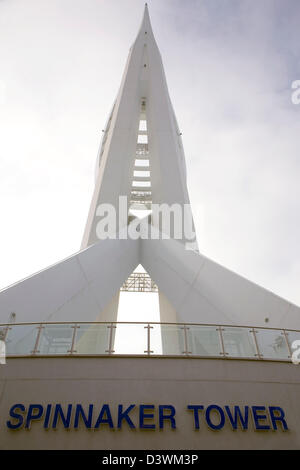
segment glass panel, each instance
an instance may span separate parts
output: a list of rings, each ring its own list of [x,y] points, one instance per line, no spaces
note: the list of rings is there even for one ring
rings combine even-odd
[[[114,349],[116,354],[140,354],[144,355],[147,348],[147,328],[145,328],[148,324],[124,324],[120,323],[117,325],[115,345]],[[151,329],[150,332],[151,335]]]
[[[298,347],[296,344],[294,348],[293,347],[293,342],[296,341],[300,341],[300,331],[286,331],[286,333],[291,350],[292,354],[293,354],[294,350],[295,351],[299,348],[299,344]],[[297,354],[297,359],[299,356],[299,354]]]
[[[150,171],[146,170],[134,170],[134,177],[150,177]]]
[[[43,354],[47,355],[56,354],[69,354],[71,349],[72,343],[72,339],[74,330],[75,329],[71,327],[75,324],[55,324],[51,325],[46,325],[42,328],[40,336],[38,347],[38,354]]]
[[[154,355],[162,355],[162,338],[161,325],[159,324],[152,324],[149,326],[153,327],[150,330],[150,348]]]
[[[107,327],[112,325],[108,324],[82,324],[76,329],[76,333],[74,349],[75,350],[74,354],[102,354],[100,355],[108,354],[109,340],[111,329]],[[115,329],[113,329],[113,335],[112,348],[114,344]]]
[[[188,344],[189,350],[193,355],[206,356],[219,356],[222,354],[222,350],[220,340],[220,336],[218,328],[214,326],[205,326],[189,325],[188,336]]]
[[[171,325],[161,324],[161,330],[162,352],[163,355],[183,355],[185,350],[184,339],[184,333],[183,328],[179,325]]]
[[[6,355],[27,355],[31,354],[34,349],[37,336],[38,332],[38,325],[34,325],[15,325],[11,326],[8,332],[6,339]]]
[[[138,134],[138,138],[137,142],[139,143],[143,143],[144,144],[148,143],[148,136],[145,134]]]
[[[140,120],[139,125],[139,130],[146,131],[147,129],[147,121],[145,120]]]
[[[151,166],[149,164],[149,159],[136,159],[135,162],[135,166],[138,167],[143,166],[147,167]]]
[[[134,186],[138,188],[147,188],[151,187],[151,182],[149,181],[141,181],[133,180],[132,182],[132,186]]]
[[[283,332],[279,330],[273,330],[255,329],[256,333],[257,342],[259,347],[259,351],[263,358],[276,359],[288,359],[289,353],[286,341]]]
[[[257,358],[256,348],[253,335],[248,328],[234,327],[224,327],[222,330],[224,346],[225,352],[228,357],[253,357]]]

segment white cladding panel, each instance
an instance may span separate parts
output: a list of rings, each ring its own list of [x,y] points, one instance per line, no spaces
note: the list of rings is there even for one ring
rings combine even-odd
[[[210,323],[272,327],[298,329],[300,328],[300,308],[281,298],[269,291],[253,283],[210,260],[197,252],[186,250],[183,244],[176,240],[142,240],[142,264],[164,294],[172,304],[177,313],[177,321],[182,322]],[[266,326],[265,318],[269,320]]]
[[[118,292],[120,287],[138,264],[138,243],[132,240],[111,240],[107,239],[99,242],[65,260],[18,283],[0,292],[0,322],[6,323],[11,312],[16,312],[16,322],[63,321],[95,321],[103,309]]]

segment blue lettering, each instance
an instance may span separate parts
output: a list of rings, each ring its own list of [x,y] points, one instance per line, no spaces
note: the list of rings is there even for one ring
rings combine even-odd
[[[219,430],[224,427],[225,421],[225,416],[223,411],[222,408],[217,405],[211,405],[207,407],[205,414],[206,421],[209,427],[210,428],[214,430]],[[219,424],[214,424],[211,420],[210,416],[211,412],[216,412],[219,414],[220,420]]]
[[[99,414],[97,421],[95,425],[95,429],[99,428],[100,424],[108,424],[110,428],[114,428],[113,422],[109,406],[108,404],[104,404]],[[103,416],[107,415],[106,416],[106,417]]]
[[[118,428],[120,429],[122,426],[122,421],[125,420],[128,424],[130,428],[135,429],[135,426],[128,414],[135,406],[135,404],[131,404],[127,409],[123,411],[123,405],[118,405]]]
[[[44,429],[48,429],[49,427],[50,418],[52,406],[51,404],[48,404],[46,410],[45,416],[44,423],[43,425]]]
[[[171,405],[159,405],[159,428],[162,429],[164,428],[164,421],[168,420],[169,422],[170,420],[171,427],[172,429],[176,429],[176,425],[175,416],[176,411],[174,407]],[[170,413],[166,415],[164,414],[164,410],[166,410],[170,411]]]
[[[145,410],[150,409],[148,410],[152,410],[155,408],[154,405],[140,405],[139,412],[139,425],[140,429],[155,429],[155,424],[147,424],[144,422],[146,418],[147,419],[152,419],[154,418],[154,414],[152,413],[146,413]]]
[[[247,430],[248,428],[249,408],[248,406],[245,406],[244,415],[242,413],[239,406],[235,406],[233,407],[234,411],[234,415],[232,415],[231,411],[229,407],[230,406],[225,406],[225,409],[231,424],[231,425],[234,431],[238,428],[238,422],[240,422],[243,430]]]
[[[114,429],[114,424],[109,404],[104,404],[100,410],[95,426],[93,428],[93,417],[95,406],[89,403],[87,411],[80,403],[74,405],[74,415],[72,414],[73,404],[68,404],[65,411],[60,403],[43,405],[37,404],[28,404],[28,411],[24,404],[15,404],[10,408],[9,415],[6,425],[8,429],[16,430],[24,427],[29,430],[33,422],[43,419],[43,429],[56,429],[60,421],[65,429],[70,429],[72,424],[74,429],[78,429],[82,425],[89,429],[97,429],[102,425],[106,424],[109,428]],[[193,422],[195,431],[200,429],[200,412],[205,412],[206,425],[213,430],[221,430],[225,425],[227,420],[233,430],[248,430],[250,414],[252,414],[254,429],[258,431],[276,430],[289,431],[284,410],[279,406],[249,406],[229,405],[221,406],[213,404],[206,408],[202,405],[187,405],[187,410],[193,412]],[[158,405],[158,426],[155,421],[156,405],[150,405],[140,404],[139,409],[139,429],[152,429],[150,430],[169,428],[176,429],[176,408],[171,405]],[[118,408],[117,428],[120,429],[124,426],[133,429],[137,429],[130,414],[137,405],[133,404],[125,407],[119,403]],[[74,416],[74,424],[71,417]]]
[[[72,409],[72,404],[69,404],[67,410],[67,416],[65,416],[61,406],[60,404],[56,404],[55,406],[53,419],[52,426],[53,429],[56,429],[58,420],[59,418],[62,420],[64,428],[66,429],[70,429],[70,425]]]
[[[74,429],[78,429],[79,425],[79,418],[81,417],[87,429],[91,429],[92,425],[93,411],[93,405],[91,404],[90,403],[89,408],[88,417],[86,417],[85,413],[81,404],[77,404],[76,406],[74,422]]]
[[[256,430],[269,430],[271,426],[262,424],[261,425],[259,421],[268,419],[267,418],[267,415],[265,414],[260,415],[259,412],[266,411],[266,410],[265,406],[252,406],[252,412]]]
[[[199,412],[201,409],[202,411],[204,407],[201,405],[188,405],[187,408],[188,410],[192,410],[194,415],[194,425],[195,429],[200,429],[199,418]]]
[[[282,426],[283,430],[288,430],[288,427],[285,419],[285,414],[282,408],[278,406],[270,406],[269,409],[271,419],[273,427],[274,430],[278,430],[276,421],[280,421]],[[275,414],[275,413],[279,413],[279,416]]]
[[[24,419],[22,415],[18,413],[17,413],[14,411],[20,409],[23,414],[26,410],[25,406],[22,404],[16,404],[12,406],[9,413],[10,415],[13,419],[17,419],[19,421],[16,423],[12,423],[11,421],[7,421],[6,424],[9,429],[11,429],[15,430],[21,428],[23,425],[23,421]]]
[[[42,417],[43,413],[43,406],[39,404],[30,404],[28,410],[26,422],[25,427],[26,429],[30,429],[31,425],[31,422],[35,420],[39,420]],[[37,412],[35,415],[35,411],[37,410]]]

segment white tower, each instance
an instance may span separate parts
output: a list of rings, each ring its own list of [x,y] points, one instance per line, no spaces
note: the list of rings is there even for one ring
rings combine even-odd
[[[7,355],[7,365],[0,364],[0,446],[4,449],[76,449],[97,450],[97,464],[102,456],[114,464],[125,449],[149,449],[156,464],[163,449],[191,449],[181,462],[187,463],[191,452],[197,457],[200,449],[300,449],[300,415],[297,408],[300,380],[293,362],[293,343],[300,338],[300,312],[299,308],[208,259],[191,247],[193,224],[189,207],[184,155],[180,135],[169,96],[160,55],[154,39],[146,6],[141,28],[130,52],[120,89],[104,132],[97,163],[95,187],[81,249],[78,253],[1,291],[0,296],[0,339]],[[140,263],[158,288],[161,324],[147,320],[122,323],[117,321],[119,293]],[[189,230],[178,235],[177,219],[172,218],[170,238],[156,216],[154,203],[188,209]],[[129,198],[123,215],[120,210],[107,238],[102,237],[99,228],[105,218],[102,213],[105,207],[118,211],[120,196]],[[123,335],[134,351],[119,353],[118,338]],[[133,209],[153,211],[142,220],[134,218]],[[141,229],[137,236],[127,236],[139,224]]]
[[[179,129],[169,95],[161,57],[151,26],[147,4],[146,3],[141,26],[136,39],[130,51],[120,88],[106,125],[97,160],[95,187],[82,244],[82,249],[99,241],[96,231],[99,220],[97,209],[102,204],[110,204],[118,210],[119,196],[125,196],[131,209],[151,209],[152,204],[178,205],[188,211],[190,207],[186,179],[185,157]],[[161,292],[159,292],[161,320],[176,321],[176,314]],[[116,320],[117,316],[119,295],[108,305],[109,311],[104,313],[104,317]],[[117,218],[118,224],[117,231],[133,219],[129,214],[129,218]],[[185,241],[183,226],[181,226],[182,237],[180,241]],[[152,216],[152,224],[159,223]],[[170,230],[171,234],[175,232],[172,224]],[[195,237],[192,246],[197,246]]]
[[[138,264],[142,265],[159,288],[161,320],[174,322],[264,326],[267,317],[269,327],[300,329],[300,309],[292,304],[215,263],[194,250],[186,250],[186,237],[165,239],[161,236],[156,239],[132,239],[121,236],[131,220],[126,211],[126,217],[117,222],[116,237],[101,240],[97,238],[97,209],[103,204],[110,204],[118,209],[119,196],[127,196],[130,205],[136,209],[145,208],[150,209],[152,203],[176,204],[189,207],[184,154],[179,130],[169,96],[160,54],[152,32],[148,11],[146,6],[141,27],[130,52],[119,92],[106,126],[97,162],[96,181],[81,250],[69,258],[1,291],[0,296],[0,322],[6,322],[13,311],[17,322],[64,321],[116,321],[120,288]]]
[[[95,187],[86,228],[82,244],[82,249],[98,241],[96,234],[97,215],[96,211],[99,204],[109,203],[118,208],[119,195],[125,195],[136,209],[141,203],[149,209],[151,202],[158,204],[165,203],[170,205],[177,203],[182,205],[190,203],[186,183],[186,174],[185,159],[179,129],[170,99],[161,58],[151,27],[148,9],[146,4],[142,23],[136,39],[130,51],[119,92],[108,120],[98,156]],[[140,171],[147,172],[146,176],[137,175]]]

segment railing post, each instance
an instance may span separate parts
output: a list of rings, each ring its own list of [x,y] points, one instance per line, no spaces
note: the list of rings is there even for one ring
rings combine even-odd
[[[289,354],[289,358],[292,358],[292,355],[293,353],[290,346],[288,338],[288,334],[284,328],[283,333],[283,334],[285,338]]]
[[[184,326],[180,328],[183,330],[184,334],[184,351],[181,353],[186,355],[193,354],[191,353],[193,352],[189,351],[188,342],[188,338],[187,331],[189,330],[189,326],[188,328],[184,323]]]
[[[226,354],[225,350],[223,337],[222,333],[223,329],[220,325],[217,329],[218,333],[219,331],[219,336],[221,347],[221,352],[220,354],[224,356],[225,358],[226,356]]]
[[[145,355],[147,353],[149,355],[154,352],[150,349],[150,330],[154,328],[149,324],[143,328],[147,329],[147,350],[144,351]]]
[[[4,332],[3,341],[6,342],[7,337],[9,330],[13,329],[11,328],[13,327],[7,326],[4,330]]]
[[[66,352],[69,352],[71,356],[73,353],[78,352],[74,349],[76,338],[76,333],[78,328],[80,328],[81,327],[76,324],[73,326],[70,327],[74,329],[73,332],[72,338],[71,349]]]
[[[110,354],[113,354],[115,352],[112,348],[113,342],[113,332],[116,327],[112,322],[111,325],[109,325],[106,327],[110,329],[109,339],[109,343],[108,350],[104,351]]]
[[[256,355],[258,359],[262,359],[262,354],[260,353],[259,346],[257,341],[256,332],[254,328],[250,329],[252,330],[249,330],[253,335],[256,351],[255,357]]]
[[[34,348],[31,352],[33,355],[39,353],[40,351],[38,349],[41,333],[41,332],[44,327],[41,323],[37,328],[37,330],[38,330],[36,339]]]

